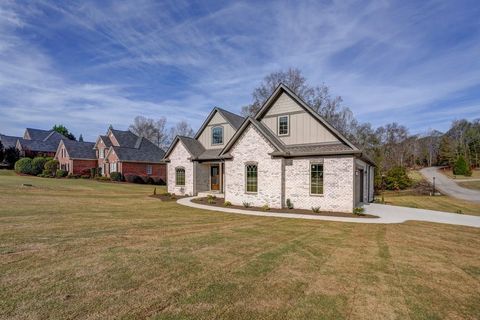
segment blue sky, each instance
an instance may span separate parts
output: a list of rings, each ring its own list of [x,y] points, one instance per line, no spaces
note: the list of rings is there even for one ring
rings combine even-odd
[[[300,68],[311,84],[327,84],[334,95],[341,95],[360,121],[368,121],[377,126],[396,121],[409,127],[412,133],[421,133],[431,128],[446,130],[453,119],[480,118],[480,1],[272,1],[233,2],[213,1],[190,2],[176,1],[18,1],[2,0],[0,4],[0,132],[13,135],[21,135],[25,127],[49,128],[56,123],[63,123],[78,136],[81,132],[89,141],[105,131],[110,123],[117,129],[126,129],[137,114],[154,118],[166,116],[170,124],[187,119],[196,130],[212,107],[217,106],[239,113],[242,106],[251,102],[251,92],[267,73],[290,67]]]

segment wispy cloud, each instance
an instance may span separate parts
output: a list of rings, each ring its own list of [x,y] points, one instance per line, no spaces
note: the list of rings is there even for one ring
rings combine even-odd
[[[44,0],[33,3],[3,1],[0,6],[0,131],[18,135],[26,125],[46,127],[56,123],[64,123],[75,132],[92,139],[110,124],[124,129],[138,113],[150,117],[167,116],[171,123],[187,118],[197,127],[212,106],[221,105],[238,112],[241,106],[250,102],[250,92],[268,72],[292,66],[301,68],[312,84],[329,84],[335,94],[342,95],[346,103],[360,119],[377,125],[400,120],[416,132],[435,125],[444,130],[455,117],[480,117],[480,96],[471,90],[480,86],[480,23],[477,18],[480,13],[480,6],[474,2],[394,2],[378,1],[326,2],[310,1],[290,3],[270,2],[202,2],[198,4],[187,1],[108,1],[57,2]]]

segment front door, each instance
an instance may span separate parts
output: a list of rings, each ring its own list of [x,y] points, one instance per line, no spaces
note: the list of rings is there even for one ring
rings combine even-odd
[[[359,202],[363,203],[364,201],[364,170],[359,170],[359,185],[360,183],[359,190]]]
[[[220,190],[220,174],[219,165],[211,165],[211,169],[210,171],[211,177],[210,182],[211,180],[211,190]]]

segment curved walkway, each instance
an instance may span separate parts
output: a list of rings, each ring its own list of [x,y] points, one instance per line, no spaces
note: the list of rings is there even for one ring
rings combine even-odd
[[[463,215],[438,211],[401,207],[377,204],[370,204],[365,206],[366,213],[380,217],[378,218],[355,218],[298,214],[282,213],[258,211],[253,211],[238,209],[209,206],[191,202],[195,197],[189,197],[176,200],[179,204],[195,208],[207,210],[239,214],[258,216],[286,218],[330,221],[359,223],[382,224],[402,223],[409,220],[423,221],[474,227],[480,228],[480,216]]]
[[[467,200],[469,201],[480,202],[480,191],[464,188],[460,186],[455,182],[456,180],[451,179],[437,170],[442,167],[428,167],[420,170],[421,174],[427,179],[429,183],[433,184],[433,177],[435,177],[435,187],[443,193],[459,199]]]

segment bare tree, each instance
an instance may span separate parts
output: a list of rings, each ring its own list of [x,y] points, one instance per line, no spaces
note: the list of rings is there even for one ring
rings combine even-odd
[[[133,124],[129,126],[130,131],[136,134],[149,140],[153,143],[160,147],[166,147],[168,141],[168,137],[166,129],[166,125],[167,121],[165,117],[161,117],[161,118],[155,121],[154,119],[148,118],[141,116],[137,116],[134,120]]]
[[[183,120],[179,122],[176,125],[170,129],[170,138],[173,142],[173,140],[177,135],[180,136],[192,137],[194,136],[194,132],[189,123]]]

